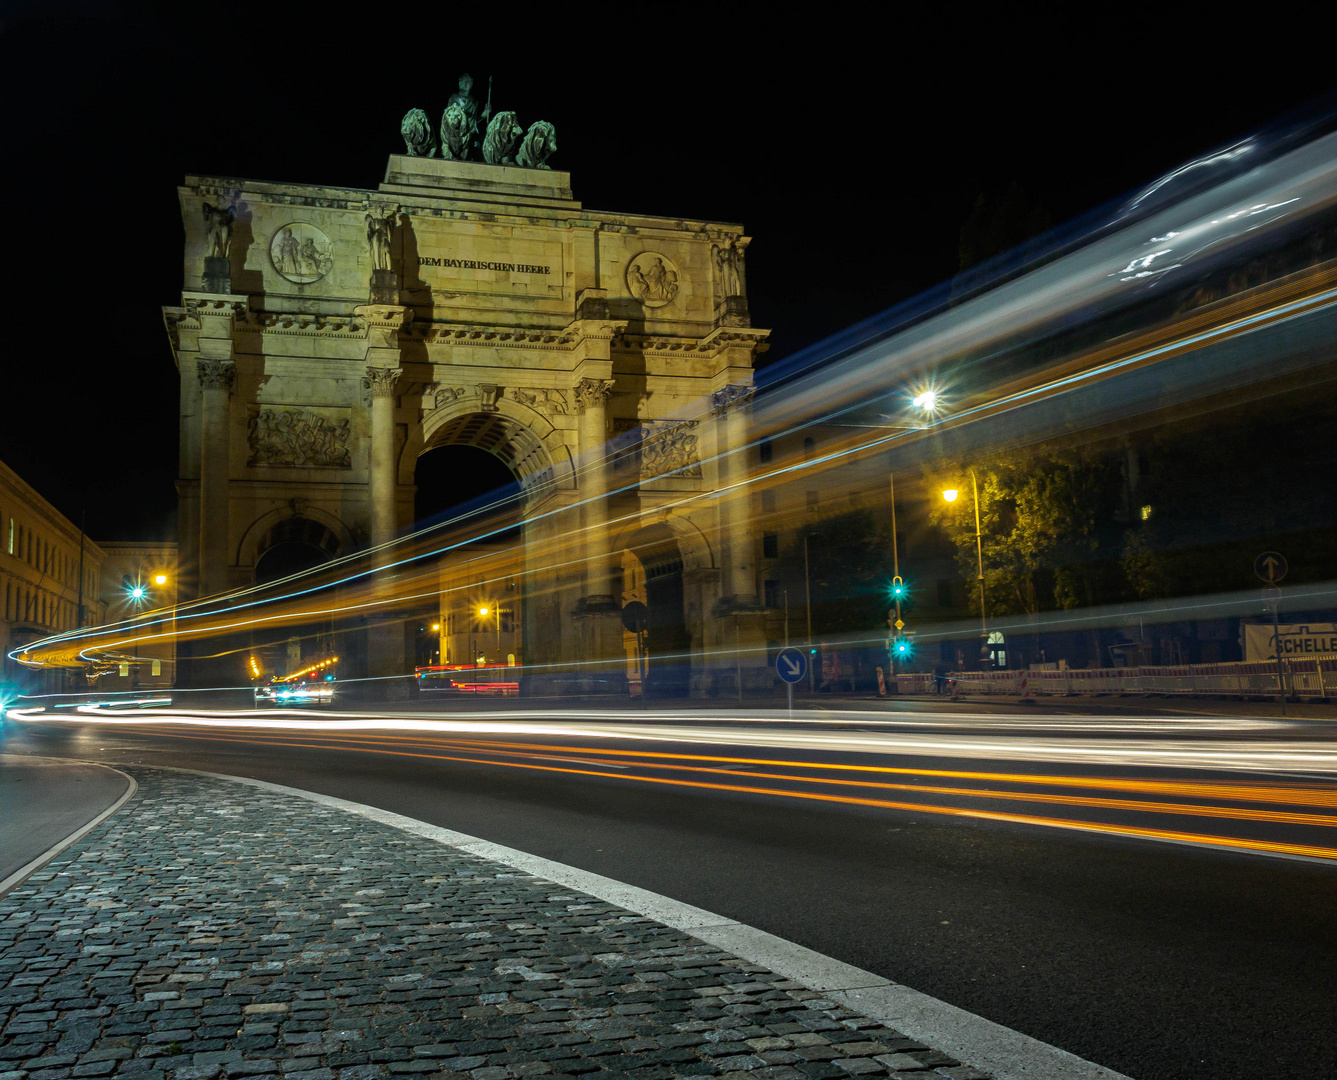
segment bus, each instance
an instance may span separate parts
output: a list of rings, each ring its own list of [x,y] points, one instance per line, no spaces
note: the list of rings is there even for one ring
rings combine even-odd
[[[429,665],[415,668],[416,684],[419,691],[505,695],[519,693],[521,669],[519,665],[495,664],[473,665]]]

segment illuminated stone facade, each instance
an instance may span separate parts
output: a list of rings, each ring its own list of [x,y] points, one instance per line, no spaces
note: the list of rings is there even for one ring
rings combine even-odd
[[[588,211],[572,197],[569,173],[393,155],[377,191],[190,176],[179,192],[186,237],[181,305],[163,309],[180,374],[180,531],[182,568],[201,595],[249,584],[276,530],[306,529],[310,542],[332,556],[387,541],[413,521],[415,461],[428,448],[462,442],[486,448],[509,466],[525,493],[525,551],[553,550],[579,514],[578,570],[522,566],[523,663],[531,670],[575,670],[623,657],[622,553],[633,549],[681,580],[681,635],[693,694],[728,693],[738,685],[768,686],[747,500],[683,499],[728,485],[743,475],[753,364],[767,334],[748,325],[742,227],[712,222]],[[411,658],[386,656],[380,669],[411,666]],[[580,504],[564,518],[547,512]]]

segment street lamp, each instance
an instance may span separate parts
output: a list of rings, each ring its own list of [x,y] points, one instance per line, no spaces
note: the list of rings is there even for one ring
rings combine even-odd
[[[982,562],[982,539],[978,489],[976,475],[971,467],[970,472],[973,490],[977,548],[978,580],[981,623],[981,660],[989,655],[986,611],[985,606],[985,589]],[[942,491],[945,501],[952,504],[959,498],[959,489],[949,488]]]

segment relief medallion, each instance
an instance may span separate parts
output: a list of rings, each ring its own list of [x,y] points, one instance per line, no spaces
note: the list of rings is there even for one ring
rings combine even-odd
[[[676,299],[679,291],[679,275],[675,265],[669,258],[658,252],[643,252],[635,257],[628,266],[626,278],[628,288],[632,296],[647,308],[663,307]]]
[[[319,281],[332,269],[334,261],[332,244],[327,235],[314,225],[303,222],[295,222],[283,226],[274,233],[270,245],[270,253],[273,266],[288,281],[300,284],[309,284]]]

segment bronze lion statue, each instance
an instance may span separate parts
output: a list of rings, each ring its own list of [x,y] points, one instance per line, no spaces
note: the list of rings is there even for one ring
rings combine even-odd
[[[495,115],[490,121],[483,143],[483,158],[489,164],[514,164],[514,148],[523,131],[517,122],[516,113],[512,111],[504,111]]]
[[[521,144],[515,162],[522,167],[548,169],[547,160],[557,149],[554,125],[545,121],[536,121],[530,127]]]
[[[401,124],[401,133],[406,143],[406,153],[410,156],[432,157],[436,153],[430,121],[424,109],[413,108],[406,113]]]

